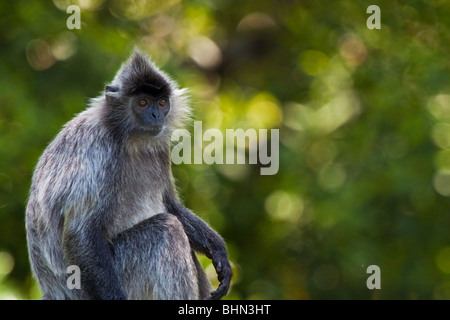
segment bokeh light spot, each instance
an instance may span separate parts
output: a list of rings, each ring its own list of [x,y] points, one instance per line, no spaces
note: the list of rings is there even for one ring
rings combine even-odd
[[[329,58],[323,52],[316,50],[305,50],[300,55],[300,63],[302,68],[307,74],[312,76],[316,76],[322,73],[328,67],[329,63]]]

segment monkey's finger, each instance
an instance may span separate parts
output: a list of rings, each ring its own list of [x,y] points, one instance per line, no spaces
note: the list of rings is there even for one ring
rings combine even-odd
[[[219,300],[226,295],[227,291],[228,293],[229,286],[224,284],[225,283],[221,283],[217,289],[211,293],[211,297],[207,299],[210,300]]]
[[[226,295],[229,289],[232,275],[231,267],[228,264],[228,268],[223,268],[225,269],[220,271],[222,272],[218,272],[218,279],[220,283],[219,287],[213,292],[211,294],[210,300],[219,300],[224,296]]]
[[[206,299],[209,300],[220,300],[222,296],[221,296],[217,294],[217,290],[213,292],[212,292],[210,297]]]

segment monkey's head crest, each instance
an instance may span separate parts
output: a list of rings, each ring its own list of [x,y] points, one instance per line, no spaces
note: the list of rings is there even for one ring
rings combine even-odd
[[[174,84],[169,77],[156,67],[149,57],[145,56],[140,50],[136,48],[132,55],[126,63],[124,63],[113,81],[114,84],[119,85],[123,95],[132,95],[140,92],[157,93],[160,91],[165,91],[165,94],[170,95],[172,92]]]
[[[190,113],[190,108],[188,104],[187,89],[179,89],[178,84],[162,71],[152,62],[151,58],[144,54],[137,48],[135,48],[129,59],[123,64],[110,84],[105,87],[105,94],[106,102],[111,105],[121,105],[125,107],[125,102],[134,97],[138,97],[143,95],[156,98],[161,97],[166,97],[169,101],[170,109],[165,117],[165,122],[163,131],[165,135],[170,134],[175,129],[183,127],[185,122],[189,119]],[[130,117],[125,108],[121,108],[124,113],[123,115],[126,119]]]

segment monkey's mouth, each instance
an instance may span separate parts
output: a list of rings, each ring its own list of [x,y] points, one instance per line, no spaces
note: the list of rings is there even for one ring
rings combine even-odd
[[[147,126],[141,129],[146,132],[146,133],[152,136],[157,136],[163,130],[163,126]]]

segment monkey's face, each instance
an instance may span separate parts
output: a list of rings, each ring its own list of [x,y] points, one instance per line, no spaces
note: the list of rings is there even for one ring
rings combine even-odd
[[[140,94],[130,98],[130,107],[135,117],[140,129],[145,131],[154,136],[158,135],[164,128],[166,117],[170,110],[170,99],[168,95],[155,96],[146,94]]]
[[[183,122],[188,118],[189,108],[185,94],[186,90],[178,89],[178,85],[154,65],[148,57],[136,50],[130,59],[120,69],[111,84],[106,85],[104,94],[106,102],[104,118],[108,127],[116,136],[125,137],[130,135],[134,137],[141,135],[145,137],[151,136],[160,138],[169,137],[171,132],[176,128],[182,126]]]

